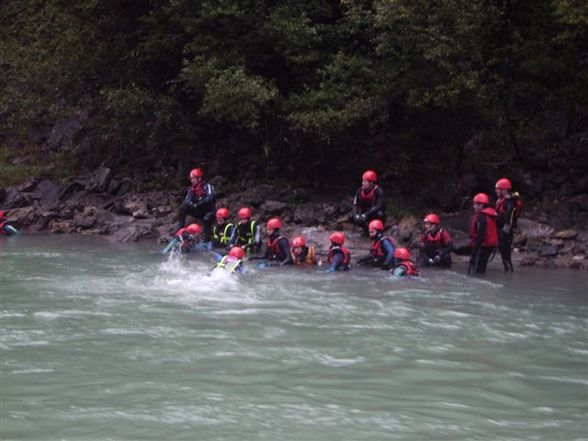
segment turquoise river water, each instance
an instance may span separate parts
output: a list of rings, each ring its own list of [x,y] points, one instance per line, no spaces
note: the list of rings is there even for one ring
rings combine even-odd
[[[588,274],[582,271],[517,268],[511,276],[492,267],[484,278],[467,277],[462,266],[450,271],[427,271],[420,280],[393,280],[383,271],[356,270],[334,274],[295,268],[250,270],[244,276],[209,277],[212,260],[208,254],[177,262],[160,255],[154,243],[120,245],[97,239],[66,236],[24,236],[0,241],[0,439],[5,440],[304,440],[308,441],[443,440],[588,440]]]

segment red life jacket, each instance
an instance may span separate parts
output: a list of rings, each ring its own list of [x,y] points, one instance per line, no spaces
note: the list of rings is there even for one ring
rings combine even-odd
[[[375,193],[378,185],[374,185],[371,190],[367,191],[367,192],[363,189],[362,188],[359,195],[361,200],[362,205],[366,206],[373,205],[375,201]]]
[[[428,232],[424,233],[421,238],[421,247],[427,250],[433,251],[437,251],[443,247],[449,244],[452,240],[448,232],[441,228],[434,233]]]
[[[198,198],[196,199],[200,199],[206,196],[206,192],[204,188],[204,182],[200,182],[197,184],[192,186],[190,191]]]
[[[419,276],[420,274],[418,270],[413,262],[409,260],[407,260],[399,263],[398,265],[403,267],[406,268],[406,276]]]
[[[327,258],[327,263],[331,263],[333,257],[335,253],[335,252],[340,251],[343,253],[344,257],[343,263],[346,268],[349,265],[351,260],[351,256],[350,252],[346,247],[342,246],[333,246],[329,251]]]
[[[382,242],[387,238],[394,247],[394,242],[392,238],[386,236],[382,236],[377,240],[372,243],[371,248],[372,255],[375,257],[384,257],[386,256],[384,248],[382,244]]]
[[[281,251],[279,245],[279,240],[285,237],[281,235],[280,235],[273,239],[269,238],[267,244],[267,249],[272,251],[270,252],[272,252],[274,256],[278,256],[281,258],[285,258],[285,256],[282,256]]]
[[[480,215],[485,215],[487,220],[485,234],[481,245],[487,247],[496,247],[498,243],[498,237],[496,221],[497,214],[495,210],[490,207],[486,207],[479,212],[474,215],[470,228],[470,236],[472,244],[476,243],[477,235],[477,222]]]
[[[9,232],[5,230],[4,226],[9,222],[6,221],[1,223],[0,224],[0,235],[7,235],[11,234]]]
[[[496,201],[496,211],[499,215],[505,213],[506,210],[505,205],[509,199],[513,201],[514,205],[511,222],[519,218],[522,212],[523,204],[520,198],[517,193],[510,198],[501,198]]]

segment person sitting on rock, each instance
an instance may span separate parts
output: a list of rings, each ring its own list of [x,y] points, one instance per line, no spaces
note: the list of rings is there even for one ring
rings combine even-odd
[[[195,168],[191,170],[189,177],[192,184],[187,190],[182,204],[179,210],[178,223],[177,228],[183,228],[185,224],[187,215],[189,215],[202,222],[204,227],[203,242],[210,242],[212,226],[214,220],[216,207],[216,195],[213,185],[204,181],[204,174],[202,168]]]
[[[343,232],[333,232],[329,238],[330,242],[329,253],[328,251],[327,261],[329,265],[327,272],[342,271],[346,271],[350,269],[351,257],[350,251],[344,246],[345,236]]]
[[[395,266],[390,271],[392,275],[396,277],[415,276],[419,276],[419,271],[412,260],[408,249],[404,247],[399,247],[395,249],[394,255],[396,262]]]
[[[303,236],[297,236],[292,239],[291,246],[291,251],[294,265],[308,266],[312,266],[317,264],[317,260],[315,254],[315,250],[313,245],[307,245]]]
[[[237,246],[243,247],[248,255],[258,255],[261,251],[262,242],[261,241],[261,230],[256,220],[252,220],[252,213],[250,208],[246,207],[242,207],[238,212],[239,222],[233,229],[229,244],[230,247]]]
[[[10,224],[4,211],[0,210],[0,235],[19,235],[20,231]]]
[[[385,221],[385,203],[383,191],[377,184],[377,175],[375,171],[367,170],[362,174],[362,185],[357,191],[353,200],[352,211],[349,220],[356,225],[361,227],[366,236],[368,232],[368,226],[371,221],[378,218],[383,224]]]
[[[481,274],[485,273],[488,261],[490,257],[495,251],[498,241],[496,220],[497,214],[493,208],[489,207],[490,201],[488,195],[484,193],[477,193],[473,199],[474,215],[470,226],[471,252],[468,270],[468,274],[473,270],[476,274]]]
[[[366,255],[360,258],[357,263],[359,265],[365,264],[380,268],[384,270],[389,270],[394,264],[394,256],[395,246],[392,238],[383,235],[383,231],[384,227],[382,221],[378,219],[370,221],[368,228],[370,237],[373,241],[369,254]]]
[[[426,266],[437,266],[446,268],[450,268],[452,264],[451,253],[453,249],[453,242],[451,237],[445,229],[440,227],[440,219],[438,215],[434,213],[430,213],[424,217],[424,231],[421,237],[419,248],[420,250],[419,263]]]
[[[290,265],[294,262],[290,250],[289,240],[281,234],[280,230],[282,226],[281,220],[278,218],[271,218],[267,223],[267,229],[268,239],[266,249],[266,253],[264,257],[268,261],[268,265],[280,265],[278,266]]]
[[[242,247],[238,247],[231,248],[226,256],[222,257],[215,267],[215,269],[222,269],[230,272],[231,273],[243,273],[245,270],[243,262],[245,252]]]
[[[522,203],[518,193],[512,191],[512,185],[510,180],[506,178],[501,178],[496,182],[495,189],[497,197],[496,205],[497,219],[498,246],[501,256],[504,270],[512,272],[514,268],[511,260],[514,231],[516,227],[517,220],[521,213],[522,209]]]
[[[228,248],[230,240],[234,227],[234,226],[229,220],[230,214],[228,209],[223,207],[216,210],[216,224],[212,227],[211,246],[219,248]]]

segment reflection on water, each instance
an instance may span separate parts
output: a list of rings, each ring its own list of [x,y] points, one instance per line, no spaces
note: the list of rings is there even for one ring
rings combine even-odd
[[[588,331],[587,277],[585,272],[518,269],[513,275],[491,270],[484,279],[465,276],[465,269],[426,272],[420,280],[392,280],[383,271],[354,270],[340,275],[302,269],[250,269],[242,276],[210,275],[215,260],[208,254],[178,261],[159,255],[154,244],[119,245],[84,237],[22,237],[0,244],[1,329],[1,439],[64,440],[128,439],[213,440],[446,440],[562,440],[587,439]]]

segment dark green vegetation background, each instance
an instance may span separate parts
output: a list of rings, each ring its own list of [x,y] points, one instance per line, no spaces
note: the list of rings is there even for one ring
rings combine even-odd
[[[301,182],[344,180],[357,187],[360,173],[367,167],[377,169],[385,180],[401,187],[423,186],[427,182],[491,170],[483,184],[492,186],[497,174],[510,174],[522,185],[521,171],[551,167],[581,179],[582,133],[586,131],[588,40],[588,3],[577,0],[437,0],[324,1],[198,0],[5,0],[0,3],[0,126],[5,161],[27,152],[43,163],[57,163],[60,174],[90,169],[102,163],[145,176],[169,168],[186,183],[184,171],[194,164],[204,164],[208,172],[237,177],[254,168],[261,179],[285,178]],[[34,134],[73,114],[82,122],[72,150],[51,149]],[[570,195],[582,189],[565,188]],[[547,187],[560,186],[555,179]]]

